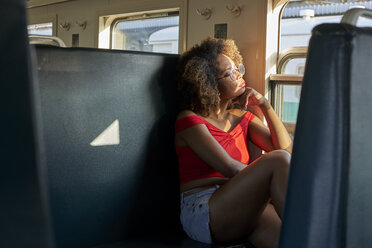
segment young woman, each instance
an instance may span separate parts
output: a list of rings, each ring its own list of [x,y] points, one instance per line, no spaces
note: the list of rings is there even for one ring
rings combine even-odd
[[[246,85],[243,76],[245,71],[240,54],[233,40],[225,40],[209,38],[181,55],[178,72],[178,86],[180,93],[180,103],[183,110],[179,113],[175,126],[176,131],[175,143],[179,161],[181,200],[181,222],[186,233],[193,239],[207,243],[229,244],[249,242],[258,247],[276,247],[278,243],[288,175],[292,142],[285,128],[266,99],[259,93]],[[256,160],[250,163],[247,145],[248,139],[267,152]],[[247,106],[258,106],[264,114],[268,127],[265,126],[259,118],[246,111]],[[237,102],[240,107],[234,108],[232,102]]]

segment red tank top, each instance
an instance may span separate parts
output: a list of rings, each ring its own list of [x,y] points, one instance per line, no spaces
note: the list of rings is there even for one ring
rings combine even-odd
[[[203,118],[201,116],[195,115],[188,116],[177,120],[175,124],[175,131],[176,133],[195,125],[201,124],[205,124],[214,138],[215,138],[231,157],[248,165],[249,159],[249,155],[247,147],[247,134],[249,123],[255,117],[251,112],[247,112],[236,127],[228,133],[214,126]],[[180,183],[184,183],[190,181],[202,178],[215,177],[224,177],[224,176],[211,167],[194,153],[190,147],[186,146],[175,146],[178,157],[179,169]]]

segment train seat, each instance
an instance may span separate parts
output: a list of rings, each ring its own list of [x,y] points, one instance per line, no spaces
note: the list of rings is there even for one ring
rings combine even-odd
[[[280,242],[280,247],[326,248],[347,247],[370,247],[372,242],[372,218],[370,212],[372,208],[372,189],[368,186],[372,180],[371,153],[372,140],[371,123],[369,104],[372,100],[372,91],[370,86],[372,75],[372,69],[370,59],[372,55],[372,28],[360,28],[347,24],[323,24],[314,28],[309,46],[298,115],[291,167]]]
[[[173,125],[177,111],[175,96],[175,65],[179,56],[157,54],[89,49],[58,48],[38,45],[36,49],[42,120],[48,175],[50,209],[56,247],[87,247],[129,239],[134,240],[162,236],[165,232],[169,236],[181,237],[178,215],[179,208],[177,162],[173,146]]]
[[[36,51],[45,155],[48,172],[49,203],[56,247],[212,247],[187,238],[180,225],[179,216],[179,188],[177,159],[174,147],[174,122],[178,112],[176,101],[176,66],[179,55],[159,54],[141,52],[75,48],[62,48],[47,46],[37,46]]]

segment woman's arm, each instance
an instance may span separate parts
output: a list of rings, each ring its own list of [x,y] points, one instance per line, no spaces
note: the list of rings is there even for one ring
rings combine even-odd
[[[204,124],[200,124],[188,128],[176,133],[176,144],[181,143],[188,146],[204,161],[220,173],[225,176],[230,178],[246,167],[247,165],[236,160],[232,158],[216,140],[211,134],[208,129]]]
[[[258,106],[263,113],[267,122],[269,129],[258,118],[254,118],[250,124],[248,134],[250,139],[261,148],[268,151],[279,149],[287,150],[290,153],[292,153],[292,141],[288,133],[281,120],[279,119],[274,110],[268,101],[268,100],[255,90],[247,86],[246,91],[243,95],[243,100],[239,102],[244,103],[244,107],[249,106]]]

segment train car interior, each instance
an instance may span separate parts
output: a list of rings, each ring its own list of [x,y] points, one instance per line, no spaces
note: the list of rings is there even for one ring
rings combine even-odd
[[[3,50],[0,57],[1,107],[2,128],[0,186],[0,247],[76,248],[163,247],[255,247],[249,243],[210,245],[190,239],[184,232],[180,223],[180,193],[176,152],[174,146],[174,123],[179,110],[177,102],[176,67],[180,54],[209,36],[235,40],[246,65],[245,81],[269,99],[293,139],[293,150],[279,248],[348,248],[372,246],[372,136],[369,104],[372,100],[372,1],[323,0],[313,1],[285,0],[38,0],[2,0],[0,9],[2,28],[0,43]],[[255,159],[263,153],[257,146],[248,145]],[[253,108],[252,112],[263,119],[260,110]]]

